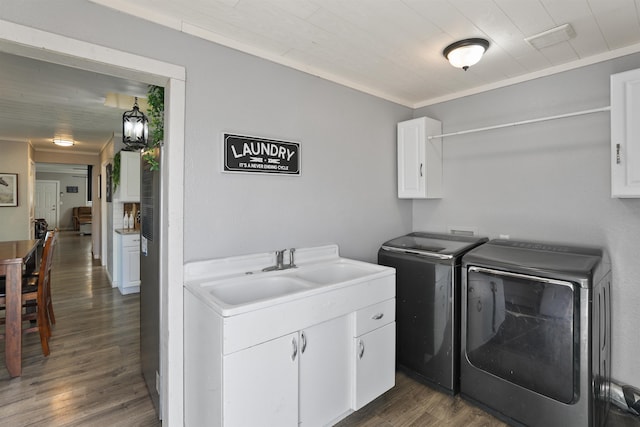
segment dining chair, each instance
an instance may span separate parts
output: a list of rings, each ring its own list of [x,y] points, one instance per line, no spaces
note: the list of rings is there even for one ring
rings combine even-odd
[[[45,243],[37,280],[27,277],[23,277],[22,292],[22,303],[25,311],[22,317],[23,322],[32,320],[36,320],[35,325],[31,324],[22,328],[22,333],[39,332],[41,344],[44,356],[48,356],[50,352],[48,340],[51,335],[51,330],[49,321],[50,317],[48,309],[47,295],[50,295],[48,289],[50,282],[50,274],[53,250],[57,233],[52,233]],[[6,303],[6,284],[4,279],[0,281],[0,304],[3,310]],[[0,324],[5,324],[5,317],[0,317]],[[33,312],[27,308],[33,306],[37,309]],[[4,333],[0,335],[4,339]]]
[[[47,309],[47,313],[49,322],[49,328],[52,324],[56,324],[51,294],[51,270],[53,263],[53,256],[58,237],[58,228],[54,228],[56,229],[47,231],[45,238],[45,242],[48,242],[50,237],[54,238],[50,241],[51,248],[48,255],[51,259],[48,265],[48,272],[49,276],[48,285],[46,288],[46,293],[45,297]],[[23,277],[29,278],[29,282],[32,286],[37,282],[40,272],[40,268],[39,270],[26,273]],[[44,251],[40,262],[41,264],[47,261],[45,260]]]

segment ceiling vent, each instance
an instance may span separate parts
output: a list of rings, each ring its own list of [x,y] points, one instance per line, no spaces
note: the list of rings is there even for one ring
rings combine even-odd
[[[570,24],[565,24],[526,38],[525,41],[532,45],[535,48],[539,50],[551,46],[567,41],[575,37],[576,33]]]

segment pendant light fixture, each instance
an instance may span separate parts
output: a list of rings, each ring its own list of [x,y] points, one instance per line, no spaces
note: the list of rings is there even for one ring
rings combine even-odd
[[[131,150],[139,150],[147,146],[148,132],[148,119],[139,109],[137,101],[137,97],[135,97],[134,104],[132,110],[123,113],[123,143]]]
[[[455,42],[446,47],[443,52],[444,57],[456,68],[461,68],[466,71],[469,67],[479,62],[483,55],[489,47],[489,43],[486,39],[478,38],[471,38]]]

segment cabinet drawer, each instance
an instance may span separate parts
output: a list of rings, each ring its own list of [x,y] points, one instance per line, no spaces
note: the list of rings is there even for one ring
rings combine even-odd
[[[123,247],[130,247],[139,246],[140,244],[140,240],[141,240],[139,235],[130,235],[126,236],[126,235],[122,237],[122,243]]]
[[[356,312],[355,329],[355,335],[356,337],[385,325],[395,320],[395,299],[390,299],[383,302],[361,309]]]

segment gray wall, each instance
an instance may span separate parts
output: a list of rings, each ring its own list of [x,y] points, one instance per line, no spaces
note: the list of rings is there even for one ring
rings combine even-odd
[[[531,239],[554,242],[570,242],[606,247],[612,259],[613,376],[620,381],[640,386],[640,371],[637,367],[640,343],[637,327],[640,322],[640,261],[640,199],[611,199],[610,194],[610,115],[606,112],[521,126],[444,138],[444,199],[435,201],[415,201],[413,207],[413,228],[445,231],[448,226],[474,226],[484,235],[494,238],[506,233],[513,239]],[[442,120],[445,133],[601,107],[609,106],[609,76],[614,73],[640,67],[640,55],[634,55],[477,95],[423,108],[415,112],[416,117],[424,115]]]
[[[333,242],[339,244],[343,255],[373,262],[380,242],[411,229],[411,202],[396,199],[395,123],[412,117],[410,109],[262,60],[80,0],[63,0],[55,2],[9,0],[2,3],[0,18],[63,35],[181,65],[186,68],[185,197],[185,261],[296,247],[313,246]],[[221,135],[224,131],[296,141],[302,144],[302,177],[230,175],[220,173]]]
[[[191,141],[187,151],[187,172],[185,182],[186,210],[186,232],[191,243],[185,249],[188,258],[205,258],[331,243],[339,244],[342,255],[373,261],[381,242],[410,228],[410,204],[396,199],[395,123],[411,116],[409,110],[301,73],[247,56],[220,51],[218,55],[205,55],[208,64],[188,72],[188,77],[210,82],[196,90],[207,99],[221,100],[201,109],[188,111],[187,123],[201,123],[203,128]],[[301,142],[301,177],[229,174],[221,174],[220,133],[225,131]],[[188,90],[187,99],[196,95]]]

